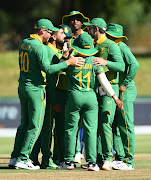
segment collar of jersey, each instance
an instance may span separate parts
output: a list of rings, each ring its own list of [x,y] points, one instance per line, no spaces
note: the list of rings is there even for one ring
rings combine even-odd
[[[119,38],[115,40],[115,43],[118,44],[121,42],[122,42],[122,38]]]
[[[81,34],[85,33],[84,32],[81,28]],[[71,38],[75,39],[78,37],[74,36]]]
[[[47,46],[48,46],[52,49],[57,53],[58,53],[58,49],[55,47],[49,42],[48,41]]]
[[[40,35],[34,34],[30,34],[30,38],[31,38],[39,40],[43,45],[43,43],[40,37],[38,36]]]
[[[96,42],[97,44],[101,44],[102,43],[107,39],[106,34],[103,34]]]

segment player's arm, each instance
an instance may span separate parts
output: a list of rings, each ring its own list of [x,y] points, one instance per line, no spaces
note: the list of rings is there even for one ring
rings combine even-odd
[[[124,72],[125,68],[125,64],[121,54],[120,49],[116,43],[112,43],[109,47],[108,49],[109,53],[109,59],[112,59],[110,60],[105,60],[102,58],[97,57],[93,59],[93,64],[97,65],[95,66],[103,65],[101,66],[106,66],[114,71],[119,72]]]
[[[38,58],[38,62],[40,66],[41,70],[49,74],[52,74],[57,72],[61,70],[66,68],[71,65],[72,66],[82,66],[84,64],[85,60],[80,57],[74,57],[72,56],[67,60],[61,63],[50,65],[50,61],[48,57],[48,52],[45,46],[41,46],[36,49],[36,54]]]
[[[113,98],[119,109],[123,109],[123,104],[121,100],[117,97],[111,85],[106,76],[104,72],[100,72],[102,73],[97,74],[97,77],[99,82],[103,88],[106,93]]]
[[[127,46],[120,46],[121,51],[126,65],[128,68],[128,70],[127,70],[125,78],[124,77],[122,84],[121,82],[121,86],[125,86],[123,87],[127,88],[129,83],[133,80],[137,72],[139,67],[139,63],[137,61],[135,57]]]

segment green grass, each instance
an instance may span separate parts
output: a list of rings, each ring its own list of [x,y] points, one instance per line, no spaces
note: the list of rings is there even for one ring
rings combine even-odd
[[[149,180],[151,176],[150,170],[151,168],[151,135],[136,135],[136,149],[134,161],[135,161],[135,170],[133,171],[105,171],[93,172],[89,172],[80,168],[80,164],[77,164],[77,168],[73,171],[65,170],[47,170],[41,169],[37,171],[21,170],[14,170],[8,169],[8,164],[10,155],[13,149],[14,139],[15,138],[0,138],[0,179],[9,179],[13,180],[28,179],[36,179],[38,180],[42,178],[47,179],[61,179],[59,180],[72,179],[77,180],[77,178],[80,179],[113,179],[111,180],[120,179],[124,180],[129,179],[138,179],[145,180],[143,179]],[[85,161],[81,162],[85,164]]]
[[[1,83],[0,90],[0,97],[16,97],[18,96],[17,92],[18,82],[19,73],[18,56],[18,51],[9,51],[7,52],[0,52],[0,85]],[[139,63],[140,66],[135,78],[135,81],[138,93],[138,96],[150,96],[151,94],[150,74],[151,61],[151,57],[138,57],[137,59]]]
[[[144,154],[151,154],[151,135],[136,135],[136,140],[135,149],[135,153],[138,153],[141,154],[139,153]]]
[[[138,154],[151,154],[151,135],[136,135],[135,153]],[[0,147],[1,145],[0,151],[0,155],[2,158],[3,154],[11,154],[11,153],[13,149],[14,140],[13,136],[12,138],[2,138],[1,136],[0,141]]]

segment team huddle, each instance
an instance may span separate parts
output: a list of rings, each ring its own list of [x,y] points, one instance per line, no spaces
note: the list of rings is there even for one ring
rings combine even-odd
[[[62,23],[58,28],[54,27],[51,21],[47,19],[42,19],[38,20],[34,28],[34,34],[30,34],[30,38],[23,39],[19,46],[19,62],[20,72],[18,92],[21,108],[21,124],[17,130],[14,146],[9,165],[9,168],[34,170],[43,169],[65,169],[74,170],[76,167],[76,163],[81,163],[81,159],[84,151],[84,157],[87,163],[80,167],[89,171],[110,170],[134,170],[134,164],[135,139],[134,124],[134,114],[133,105],[137,95],[136,85],[133,80],[139,67],[138,62],[128,47],[123,41],[124,38],[128,40],[123,34],[123,28],[120,24],[111,23],[107,24],[102,18],[94,18],[91,20],[78,11],[73,11],[62,17]],[[54,133],[54,139],[53,154],[51,151],[52,137]],[[42,155],[42,159],[39,163],[38,156],[41,150]]]

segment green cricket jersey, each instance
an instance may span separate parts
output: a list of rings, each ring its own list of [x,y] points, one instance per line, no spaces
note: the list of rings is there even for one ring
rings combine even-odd
[[[48,57],[51,65],[52,64],[56,64],[60,61],[59,60],[62,56],[62,54],[60,50],[55,47],[50,43],[47,43],[46,47],[48,52]],[[56,85],[54,84],[57,77],[56,74],[47,74],[46,76],[46,80],[49,85],[51,86],[53,84],[54,87]]]
[[[91,57],[86,57],[84,66],[78,67],[74,67],[76,66],[69,67],[69,79],[68,90],[70,91],[75,90],[79,90],[85,92],[93,90],[95,85],[95,79],[96,75],[102,72],[104,72],[103,67],[101,66],[96,67],[96,66],[92,64],[93,59],[96,57],[92,56],[89,56]]]
[[[36,89],[40,87],[43,88],[44,86],[44,80],[41,71],[43,71],[46,73],[51,74],[59,71],[60,70],[68,67],[66,62],[65,62],[50,66],[50,61],[48,56],[48,52],[46,47],[42,42],[40,38],[37,34],[32,34],[31,33],[30,38],[25,39],[20,43],[19,48],[19,62],[20,70],[19,85],[20,89],[21,87],[25,87],[27,89],[32,89],[32,90]]]
[[[119,85],[122,85],[126,87],[131,87],[135,85],[134,81],[133,80],[135,76],[137,71],[138,71],[139,65],[135,57],[131,52],[128,46],[123,42],[119,42],[118,45],[120,48],[125,64],[125,70],[124,72],[120,72],[120,76]]]
[[[95,55],[98,57],[100,57],[106,60],[108,60],[108,65],[103,67],[107,77],[111,84],[115,84],[119,83],[119,73],[117,72],[124,72],[125,68],[125,65],[121,54],[120,49],[117,44],[113,41],[109,39],[108,40],[105,34],[101,36],[100,39],[98,39],[95,45],[95,47],[98,51],[99,52]]]

